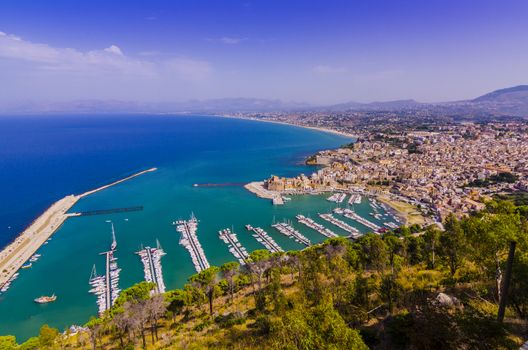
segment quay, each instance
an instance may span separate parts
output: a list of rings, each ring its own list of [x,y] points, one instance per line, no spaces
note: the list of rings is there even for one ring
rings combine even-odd
[[[335,193],[326,199],[329,201],[337,203],[341,203],[345,200],[346,196],[346,193]]]
[[[274,191],[269,190],[265,188],[263,180],[259,182],[253,182],[249,183],[244,186],[247,190],[255,194],[260,198],[271,199],[274,205],[283,205],[284,203],[281,193]]]
[[[296,216],[296,217],[299,223],[303,224],[308,227],[312,229],[329,238],[333,238],[338,237],[338,235],[329,229],[311,219],[300,214]]]
[[[146,247],[140,251],[136,252],[140,257],[144,267],[144,271],[145,281],[153,283],[156,285],[155,289],[153,294],[161,294],[165,292],[166,288],[164,283],[162,271],[161,258],[166,254],[157,240],[157,248]]]
[[[360,235],[359,230],[353,227],[342,221],[337,219],[331,214],[319,214],[320,217],[325,220],[346,231],[350,233],[350,238],[358,238]]]
[[[303,235],[298,231],[288,224],[284,223],[277,223],[271,226],[277,229],[277,230],[284,235],[290,238],[293,238],[296,242],[309,246],[311,245],[311,241]]]
[[[210,265],[207,259],[204,251],[198,239],[196,234],[198,226],[198,221],[194,215],[195,214],[191,214],[191,218],[188,220],[179,220],[174,222],[173,224],[176,225],[176,231],[182,234],[178,243],[186,248],[189,252],[191,256],[192,261],[197,272],[200,272],[210,267]]]
[[[253,232],[252,236],[267,249],[272,253],[281,252],[285,251],[274,241],[274,240],[266,231],[259,227],[252,227],[248,225],[248,229],[252,231],[254,231]]]
[[[375,231],[378,231],[381,227],[360,216],[356,213],[349,209],[345,209],[337,208],[333,210],[333,212],[342,215],[363,225]]]
[[[54,203],[42,214],[34,221],[11,243],[0,252],[0,289],[3,289],[6,283],[11,283],[15,274],[37,251],[63,224],[68,218],[76,215],[68,212],[80,199],[90,195],[147,173],[152,172],[157,170],[157,168],[152,168],[147,170],[139,172],[130,176],[79,195],[70,195],[63,198]]]
[[[143,206],[136,206],[134,207],[119,208],[109,209],[104,209],[88,211],[74,213],[70,213],[70,216],[86,216],[103,215],[116,213],[129,212],[141,211],[144,209]]]
[[[244,248],[238,240],[237,235],[228,228],[219,231],[219,238],[227,244],[230,252],[237,258],[241,265],[246,265],[249,255],[245,247]]]

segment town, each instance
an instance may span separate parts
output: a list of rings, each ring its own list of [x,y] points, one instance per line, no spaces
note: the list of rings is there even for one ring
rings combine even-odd
[[[441,222],[451,212],[459,216],[483,209],[485,201],[497,194],[528,190],[528,124],[520,122],[492,123],[467,123],[452,123],[430,127],[424,132],[419,128],[401,127],[390,132],[371,132],[360,134],[357,142],[334,150],[322,151],[308,158],[307,163],[322,167],[309,176],[302,174],[294,178],[284,178],[275,175],[265,181],[264,186],[269,192],[289,193],[309,193],[331,191],[367,191],[385,195],[414,205],[436,221]]]

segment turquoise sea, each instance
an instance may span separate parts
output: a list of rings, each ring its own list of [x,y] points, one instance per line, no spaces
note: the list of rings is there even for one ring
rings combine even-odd
[[[69,193],[80,193],[151,167],[159,167],[155,171],[82,199],[71,211],[79,211],[138,206],[144,206],[143,211],[73,218],[68,219],[48,243],[38,251],[42,256],[30,269],[22,270],[8,291],[0,296],[0,334],[15,334],[20,341],[36,334],[44,322],[61,329],[73,324],[82,324],[97,313],[96,297],[89,293],[88,281],[93,264],[102,272],[105,259],[98,254],[108,249],[111,241],[110,219],[114,223],[118,245],[117,256],[122,272],[119,286],[123,289],[144,279],[140,258],[134,253],[143,245],[155,245],[157,238],[168,255],[162,257],[164,280],[168,289],[181,287],[195,271],[188,253],[178,242],[180,235],[172,224],[174,220],[190,217],[192,211],[200,221],[198,235],[210,263],[215,266],[235,259],[218,236],[218,230],[233,226],[241,242],[249,251],[263,248],[244,228],[245,223],[262,227],[285,249],[303,249],[301,245],[281,235],[270,226],[274,221],[293,220],[294,226],[314,242],[321,242],[325,237],[296,223],[295,215],[301,213],[310,217],[341,234],[346,233],[318,218],[317,212],[329,212],[336,205],[325,200],[326,196],[295,196],[283,206],[272,206],[269,200],[259,199],[241,186],[193,187],[193,183],[242,183],[266,178],[273,174],[287,176],[313,172],[316,168],[303,165],[303,159],[317,150],[336,147],[352,141],[346,137],[290,126],[216,117],[194,116],[41,116],[37,117],[0,117],[0,189],[4,196],[0,209],[0,242],[4,245],[14,238],[15,234],[54,201]],[[59,297],[56,302],[44,305],[34,304],[33,298],[53,293]],[[368,199],[354,209],[366,218],[371,210]],[[367,228],[340,217],[366,233]]]

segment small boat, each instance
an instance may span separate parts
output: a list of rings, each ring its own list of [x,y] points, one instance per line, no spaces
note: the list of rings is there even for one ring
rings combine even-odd
[[[23,269],[27,269],[31,267],[32,265],[31,261],[30,263],[26,264],[20,267]]]
[[[250,224],[246,224],[248,225],[245,225],[245,228],[249,231],[253,229],[253,228]]]
[[[51,295],[53,296],[42,296],[38,298],[34,299],[34,303],[35,302],[39,304],[43,304],[47,303],[54,302],[57,298],[55,294]]]

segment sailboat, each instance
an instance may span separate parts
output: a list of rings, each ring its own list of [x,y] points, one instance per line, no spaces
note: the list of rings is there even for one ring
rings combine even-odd
[[[114,251],[116,249],[117,245],[117,243],[115,235],[115,231],[113,222],[111,223],[112,231],[112,239],[111,250]]]

